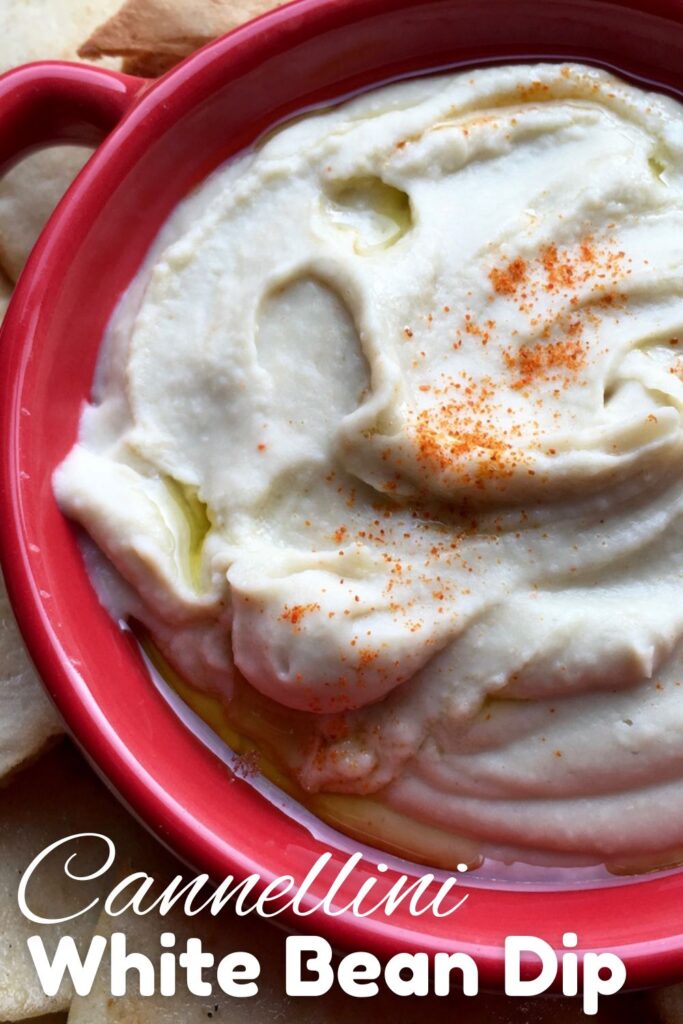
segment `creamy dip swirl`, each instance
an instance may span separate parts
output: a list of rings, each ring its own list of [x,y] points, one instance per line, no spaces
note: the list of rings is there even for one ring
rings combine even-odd
[[[410,818],[500,849],[610,860],[683,850],[683,424],[683,107],[596,70],[571,64],[490,68],[393,84],[291,124],[219,171],[175,212],[112,321],[93,404],[83,413],[80,438],[54,478],[62,509],[82,523],[138,594],[137,614],[185,677],[230,699],[237,678],[289,713],[307,739],[283,757],[305,791],[367,794]]]

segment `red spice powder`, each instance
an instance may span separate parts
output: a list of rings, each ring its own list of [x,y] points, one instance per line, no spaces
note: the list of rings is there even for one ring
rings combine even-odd
[[[572,262],[567,258],[560,258],[556,244],[551,244],[544,249],[541,256],[542,264],[546,274],[546,289],[550,291],[560,288],[571,288],[574,283],[574,268]]]
[[[514,295],[520,285],[526,281],[528,267],[525,260],[519,257],[509,262],[504,268],[492,268],[489,274],[489,278],[496,293],[500,295]]]
[[[578,338],[570,338],[565,340],[549,343],[544,342],[524,347],[513,353],[507,351],[503,353],[507,367],[518,375],[511,387],[518,390],[540,380],[553,381],[557,379],[557,374],[552,371],[561,370],[568,374],[575,373],[586,365],[586,348]]]
[[[332,536],[336,543],[338,544],[342,544],[348,532],[348,528],[344,525],[342,525],[336,530]]]
[[[477,482],[480,486],[484,480],[510,475],[522,456],[514,447],[500,426],[492,406],[493,390],[484,383],[480,385],[468,384],[461,399],[446,401],[436,407],[418,412],[413,429],[417,458],[431,471],[449,471],[458,477],[463,484]],[[475,464],[475,479],[470,478]]]
[[[284,621],[289,621],[292,625],[296,626],[306,614],[320,610],[320,605],[317,603],[309,603],[290,606],[286,605],[280,619]]]
[[[366,668],[374,662],[379,656],[379,651],[369,648],[363,648],[358,652],[359,662],[359,667],[362,669]]]

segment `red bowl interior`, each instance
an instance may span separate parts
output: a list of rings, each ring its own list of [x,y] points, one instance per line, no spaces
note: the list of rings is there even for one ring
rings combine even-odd
[[[52,496],[51,473],[74,441],[81,405],[89,392],[99,344],[107,320],[164,219],[187,191],[221,162],[289,114],[391,78],[461,64],[567,57],[604,65],[677,94],[683,89],[683,5],[675,0],[602,2],[593,0],[373,0],[299,0],[206,47],[144,93],[130,113],[104,143],[59,206],[34,251],[10,307],[0,345],[2,468],[1,551],[10,594],[24,635],[37,666],[72,731],[92,761],[137,814],[190,863],[215,876],[259,872],[264,882],[283,873],[301,880],[319,855],[330,849],[333,860],[311,891],[309,906],[326,894],[328,882],[348,857],[348,843],[328,846],[240,779],[231,780],[224,764],[184,725],[153,686],[134,648],[99,605],[86,573],[74,531],[61,515]],[[538,934],[560,948],[563,931],[578,932],[580,948],[611,948],[627,962],[629,985],[644,985],[683,976],[683,872],[603,887],[555,889],[551,893],[516,886],[481,888],[471,881],[467,903],[451,918],[411,917],[405,909],[390,918],[331,917],[319,911],[305,919],[305,929],[329,936],[337,946],[370,949],[384,956],[400,950],[462,949],[476,956],[484,983],[500,983],[503,939],[510,934]],[[358,866],[350,893],[374,866],[369,856]]]

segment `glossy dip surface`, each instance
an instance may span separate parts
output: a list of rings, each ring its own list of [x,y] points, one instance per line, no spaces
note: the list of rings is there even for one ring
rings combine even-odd
[[[664,861],[683,845],[683,666],[680,652],[683,501],[683,107],[582,65],[540,65],[482,69],[394,84],[293,123],[219,170],[175,211],[112,320],[100,363],[95,399],[83,414],[79,441],[54,477],[61,508],[82,523],[133,589],[131,609],[169,660],[189,682],[219,696],[236,729],[260,740],[304,792],[367,796],[417,836],[411,847],[419,858],[421,829],[441,831],[463,857],[483,847],[506,857]]]

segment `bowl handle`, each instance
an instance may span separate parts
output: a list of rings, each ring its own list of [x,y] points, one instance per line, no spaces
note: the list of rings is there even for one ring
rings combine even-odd
[[[83,64],[49,61],[20,66],[0,76],[0,174],[30,151],[59,143],[70,143],[96,146],[118,122],[133,104],[137,96],[150,82],[146,80]]]

